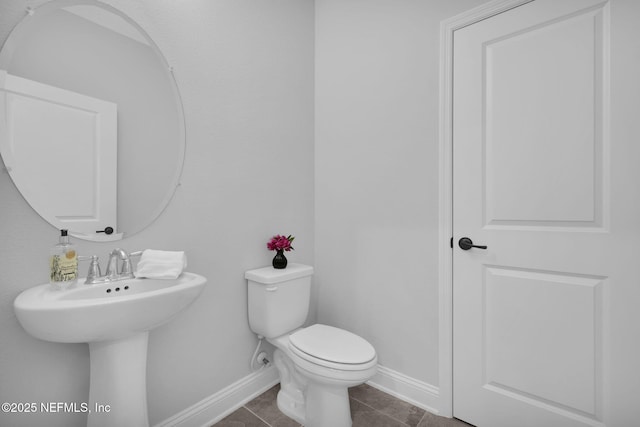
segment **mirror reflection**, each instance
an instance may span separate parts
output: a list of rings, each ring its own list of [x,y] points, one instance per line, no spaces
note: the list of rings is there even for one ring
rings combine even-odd
[[[0,138],[0,152],[6,167],[20,192],[39,214],[57,228],[68,228],[73,235],[94,240],[111,240],[132,234],[146,227],[160,214],[173,195],[181,172],[185,145],[183,115],[176,85],[169,67],[154,43],[138,25],[116,9],[95,1],[60,1],[50,2],[29,12],[8,38],[0,53],[0,118],[5,126]],[[113,234],[99,232],[112,228]]]

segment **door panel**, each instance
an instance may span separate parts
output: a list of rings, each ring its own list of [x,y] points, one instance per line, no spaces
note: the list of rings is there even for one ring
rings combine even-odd
[[[549,272],[499,267],[485,267],[483,316],[486,320],[483,343],[485,376],[483,382],[499,393],[507,392],[532,403],[539,401],[595,416],[597,409],[595,405],[601,385],[602,360],[599,356],[602,352],[601,328],[602,320],[601,315],[603,278],[579,276]]]
[[[453,209],[454,241],[466,236],[488,249],[453,250],[454,341],[454,416],[481,427],[520,426],[603,426],[605,419],[609,312],[608,295],[614,270],[610,257],[618,250],[609,230],[609,143],[606,128],[609,113],[607,72],[609,5],[603,0],[537,0],[461,29],[454,33],[453,120]]]
[[[117,106],[113,103],[8,74],[0,69],[0,124],[4,124],[4,134],[0,141],[4,161],[15,183],[32,207],[48,221],[60,229],[68,229],[73,233],[94,234],[96,230],[102,230],[108,226],[117,228]]]
[[[595,89],[602,86],[602,9],[539,25],[486,42],[483,47],[485,100],[485,125],[487,197],[487,218],[489,222],[507,224],[515,221],[566,225],[566,222],[595,222],[595,203],[601,204],[600,195],[602,184],[601,170],[594,165],[602,163],[602,105],[601,92]]]

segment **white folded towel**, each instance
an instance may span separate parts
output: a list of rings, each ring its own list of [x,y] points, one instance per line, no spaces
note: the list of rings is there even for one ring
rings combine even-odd
[[[185,252],[181,251],[165,251],[148,249],[143,251],[141,258],[137,265],[135,276],[139,278],[172,279],[176,279],[187,265],[187,260]]]

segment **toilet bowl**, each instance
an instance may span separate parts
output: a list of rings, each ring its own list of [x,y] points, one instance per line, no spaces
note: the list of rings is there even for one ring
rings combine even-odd
[[[312,267],[299,264],[290,264],[286,270],[276,270],[270,267],[250,271],[245,274],[249,285],[249,322],[252,330],[275,346],[274,363],[279,373],[281,388],[277,398],[278,408],[285,414],[307,427],[350,427],[352,423],[349,404],[348,387],[359,385],[370,379],[377,372],[377,355],[372,345],[363,338],[346,330],[322,324],[316,324],[302,328],[308,312],[310,289],[310,278],[313,273]]]
[[[280,374],[282,396],[278,395],[278,407],[285,414],[306,426],[313,427],[346,427],[351,426],[351,418],[347,388],[364,383],[377,372],[377,356],[372,346],[362,338],[345,330],[321,324],[315,324],[274,339],[267,339],[276,347],[275,364]]]

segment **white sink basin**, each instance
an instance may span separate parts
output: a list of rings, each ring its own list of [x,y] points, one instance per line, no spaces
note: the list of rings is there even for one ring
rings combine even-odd
[[[150,330],[168,321],[192,303],[201,294],[207,279],[197,274],[184,272],[176,280],[142,279],[131,279],[101,284],[83,285],[85,279],[79,279],[77,288],[66,290],[54,290],[47,284],[31,288],[21,293],[14,302],[15,313],[20,323],[29,334],[43,340],[56,342],[77,343],[114,340]]]
[[[90,355],[90,381],[88,427],[149,427],[146,394],[146,369],[148,336],[150,330],[168,321],[196,300],[204,288],[207,279],[197,274],[183,272],[177,280],[133,279],[93,285],[84,285],[84,279],[79,279],[77,288],[66,290],[53,290],[48,283],[23,291],[14,302],[15,313],[20,323],[29,334],[42,340],[66,343],[89,343]],[[94,410],[107,405],[109,410]]]

